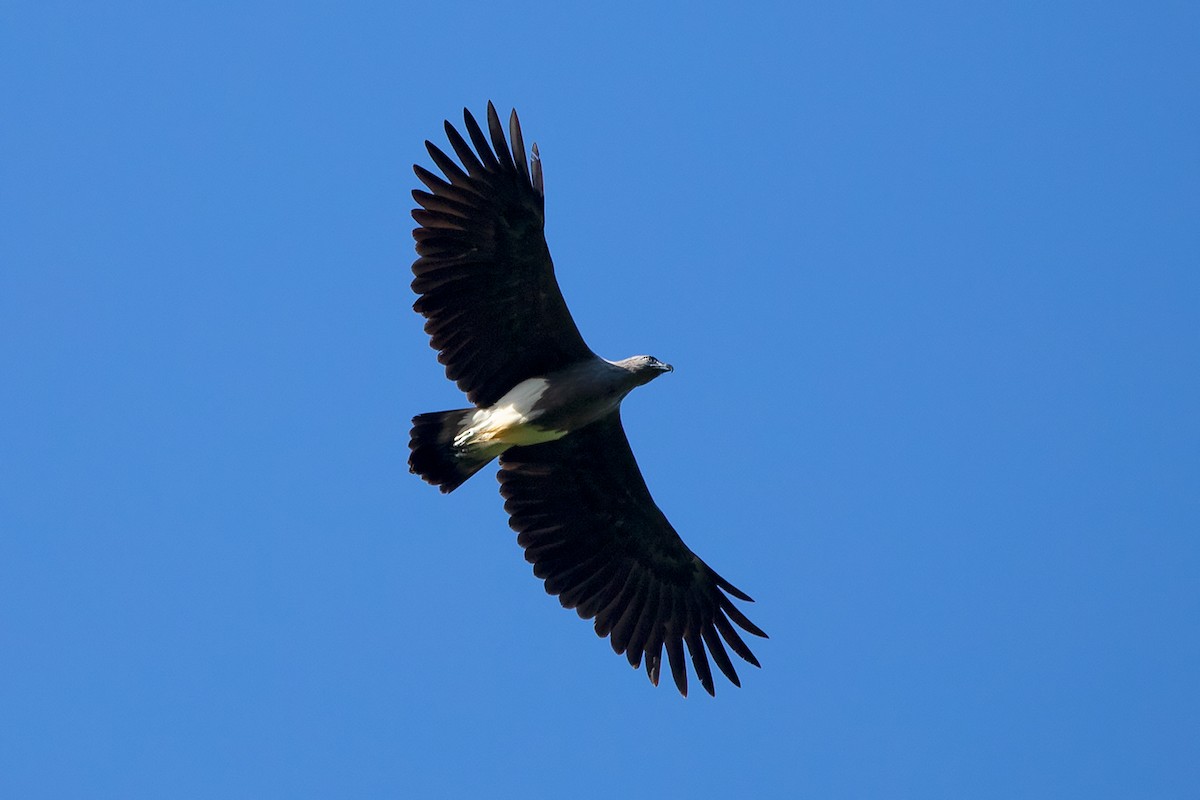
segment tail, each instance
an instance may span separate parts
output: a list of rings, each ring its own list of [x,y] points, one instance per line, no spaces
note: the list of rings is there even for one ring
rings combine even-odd
[[[470,445],[459,446],[454,443],[455,437],[466,428],[466,420],[478,410],[471,408],[421,414],[413,418],[413,427],[410,434],[410,471],[446,493],[454,490],[503,451],[506,447]]]

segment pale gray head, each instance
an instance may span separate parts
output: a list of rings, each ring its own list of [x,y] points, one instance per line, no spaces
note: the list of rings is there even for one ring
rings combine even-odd
[[[642,385],[665,373],[673,371],[673,367],[650,355],[638,355],[616,362],[616,365],[628,370],[636,376],[637,385]]]

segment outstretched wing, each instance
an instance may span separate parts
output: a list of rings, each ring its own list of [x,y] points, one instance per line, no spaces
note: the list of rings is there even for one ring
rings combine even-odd
[[[594,618],[597,635],[608,636],[615,653],[624,653],[636,669],[644,658],[648,677],[656,686],[660,675],[662,651],[665,646],[674,680],[681,693],[687,694],[687,672],[682,650],[686,644],[694,670],[708,694],[715,693],[708,653],[731,682],[741,685],[724,644],[750,664],[760,665],[731,622],[756,636],[767,636],[735,607],[727,594],[750,603],[751,599],[712,570],[686,546],[650,496],[622,427],[618,411],[558,440],[533,446],[511,448],[501,456],[499,478],[506,511],[537,577],[544,579],[546,590],[585,619]]]
[[[420,207],[411,212],[419,226],[413,232],[419,257],[413,264],[413,290],[420,296],[413,308],[428,319],[424,327],[448,375],[476,406],[490,406],[519,382],[593,356],[576,327],[558,287],[544,234],[544,199],[540,159],[534,146],[531,177],[516,111],[510,117],[511,152],[493,104],[488,104],[487,119],[491,145],[473,116],[464,109],[465,128],[475,151],[447,120],[444,129],[462,167],[428,140],[425,145],[445,179],[415,164],[416,175],[429,190],[412,192]]]

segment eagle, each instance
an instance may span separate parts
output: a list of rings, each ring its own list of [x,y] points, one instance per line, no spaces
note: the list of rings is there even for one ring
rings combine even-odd
[[[466,138],[447,120],[443,126],[458,163],[428,139],[424,146],[443,177],[414,164],[415,175],[427,190],[413,190],[416,252],[413,272],[414,310],[425,318],[424,328],[447,376],[464,392],[472,407],[417,415],[411,422],[409,470],[447,494],[498,457],[500,491],[517,541],[547,592],[585,619],[594,619],[594,628],[635,670],[643,663],[651,684],[658,685],[664,648],[676,687],[686,697],[688,680],[684,647],[703,689],[715,695],[710,658],[733,685],[742,685],[726,647],[756,668],[760,664],[735,627],[762,638],[767,636],[732,603],[752,599],[718,574],[687,547],[650,495],[622,426],[619,405],[631,391],[674,369],[648,354],[609,362],[587,346],[564,301],[544,235],[544,191],[542,166],[536,142],[528,160],[517,113],[509,115],[508,142],[493,103],[487,106],[487,136],[469,110],[463,109]]]

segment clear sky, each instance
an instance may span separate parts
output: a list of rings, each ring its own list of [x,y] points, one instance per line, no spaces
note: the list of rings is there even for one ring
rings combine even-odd
[[[0,16],[0,795],[13,798],[723,797],[786,798],[1196,798],[1200,783],[1200,13],[1194,3],[529,4],[8,2]],[[773,638],[755,646],[764,669],[742,668],[743,686],[681,699],[668,682],[656,690],[539,586],[507,526],[491,469],[445,497],[406,472],[407,423],[414,413],[460,406],[411,310],[411,166],[465,104],[481,114],[488,99],[518,112],[545,160],[549,241],[566,297],[592,347],[612,359],[649,351],[677,368],[626,401],[625,424],[653,494],[693,550],[757,600],[747,611]]]

